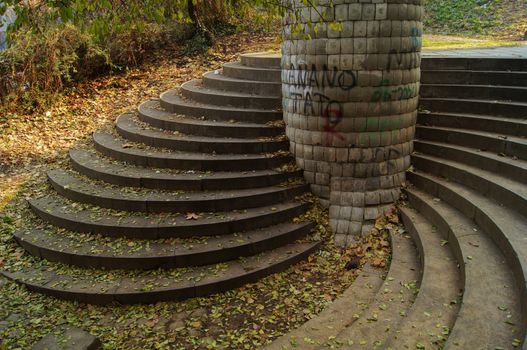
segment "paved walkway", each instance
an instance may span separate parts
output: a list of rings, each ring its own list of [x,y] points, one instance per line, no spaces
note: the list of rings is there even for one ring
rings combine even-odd
[[[436,51],[432,50],[428,51],[428,50],[423,51],[423,55],[426,57],[435,57],[439,56],[454,57],[483,57],[487,58],[491,57],[502,58],[527,58],[527,44],[523,44],[523,45],[515,47],[489,48],[463,49],[439,50]]]

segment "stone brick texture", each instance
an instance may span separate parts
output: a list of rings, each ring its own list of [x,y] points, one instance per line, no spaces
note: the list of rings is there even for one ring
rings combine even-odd
[[[329,209],[331,226],[336,235],[335,241],[342,246],[353,244],[356,238],[369,232],[376,218],[392,208],[400,195],[400,189],[405,180],[405,172],[410,165],[418,103],[422,38],[422,0],[314,0],[315,8],[305,5],[302,0],[289,0],[288,4],[295,10],[284,18],[282,53],[283,110],[291,149],[313,191]]]

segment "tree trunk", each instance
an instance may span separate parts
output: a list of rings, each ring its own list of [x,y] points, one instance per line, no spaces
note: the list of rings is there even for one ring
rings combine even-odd
[[[369,233],[376,218],[391,209],[400,195],[400,188],[405,180],[405,171],[409,168],[416,122],[419,90],[422,13],[421,0],[400,0],[396,2],[365,0],[349,4],[340,4],[330,7],[327,0],[314,0],[317,9],[304,5],[302,0],[291,0],[301,14],[300,19],[306,33],[294,33],[291,16],[284,19],[282,76],[284,116],[291,148],[313,191],[330,209],[330,224],[336,235],[336,242],[343,246],[353,244],[355,236]],[[319,28],[309,28],[310,21]],[[305,34],[309,34],[313,39],[308,39]]]

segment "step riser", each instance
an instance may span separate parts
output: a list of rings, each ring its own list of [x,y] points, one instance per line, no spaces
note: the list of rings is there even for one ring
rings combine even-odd
[[[242,93],[247,93],[257,95],[271,96],[281,98],[281,84],[277,83],[271,83],[251,81],[231,81],[218,79],[214,79],[214,76],[209,76],[205,75],[203,78],[203,83],[205,87],[213,89]]]
[[[498,133],[506,135],[521,136],[527,136],[527,123],[517,123],[505,120],[495,120],[480,118],[457,116],[450,115],[446,116],[439,114],[419,113],[417,121],[420,125],[433,126],[469,129],[490,132]]]
[[[491,86],[479,87],[466,85],[464,86],[455,86],[449,85],[443,86],[422,84],[420,90],[420,97],[425,98],[447,98],[470,99],[500,100],[522,102],[527,102],[527,88],[503,87]]]
[[[181,93],[184,97],[200,103],[222,106],[230,106],[239,108],[260,109],[265,109],[276,110],[280,109],[282,105],[282,101],[280,97],[264,97],[262,96],[250,98],[225,95],[221,94],[209,94],[205,92],[192,90],[184,84],[181,88]]]
[[[223,74],[228,77],[236,79],[242,79],[256,81],[270,82],[281,83],[281,71],[279,70],[253,69],[243,69],[236,67],[223,66]]]
[[[263,68],[280,69],[281,61],[281,57],[272,56],[272,57],[261,56],[245,55],[241,55],[241,63],[245,66],[257,68]]]
[[[231,126],[204,125],[183,123],[176,120],[162,120],[152,117],[145,113],[140,111],[139,116],[140,120],[153,126],[158,128],[173,131],[178,131],[185,134],[200,136],[219,137],[242,137],[247,138],[268,137],[272,137],[284,134],[286,129],[278,127],[237,127],[235,123]]]
[[[282,191],[255,195],[249,195],[242,197],[227,198],[204,200],[189,200],[181,199],[172,201],[138,200],[128,200],[106,197],[83,193],[64,187],[56,183],[50,177],[50,181],[53,187],[60,195],[73,201],[90,204],[105,208],[127,211],[150,213],[179,212],[179,213],[194,212],[218,212],[253,208],[270,205],[291,199],[306,192],[308,189],[307,185],[298,186],[286,189]]]
[[[513,180],[525,183],[527,178],[527,170],[519,168],[507,162],[505,157],[503,162],[493,161],[495,160],[479,157],[471,153],[465,152],[461,150],[449,148],[445,148],[440,146],[422,143],[417,139],[414,143],[415,151],[426,154],[438,157],[443,157],[450,160],[459,162],[485,170],[501,174]]]
[[[221,249],[202,252],[199,251],[185,255],[159,257],[131,258],[111,256],[99,256],[81,255],[68,252],[53,251],[42,247],[39,247],[24,240],[19,237],[15,237],[16,241],[33,256],[50,261],[87,268],[126,269],[124,270],[144,269],[167,269],[209,265],[234,260],[240,257],[247,257],[271,250],[290,243],[307,235],[314,228],[314,224],[310,223],[280,235],[254,242],[247,242],[246,244],[233,247],[222,247]]]
[[[161,106],[169,112],[184,115],[195,117],[204,117],[208,119],[224,121],[228,121],[232,120],[244,122],[260,123],[263,124],[274,121],[282,120],[282,112],[269,111],[253,112],[249,110],[233,112],[219,109],[208,109],[197,106],[189,106],[174,104],[167,101],[161,100]]]
[[[182,300],[197,297],[201,297],[234,289],[249,283],[255,282],[264,277],[274,273],[280,272],[297,263],[305,259],[319,248],[320,244],[313,244],[310,248],[295,254],[286,259],[280,261],[275,264],[260,268],[235,277],[211,282],[196,282],[196,284],[189,282],[188,287],[173,290],[157,291],[140,291],[133,293],[119,293],[119,291],[104,293],[93,294],[86,292],[80,292],[54,289],[51,287],[28,283],[24,283],[29,290],[46,294],[58,298],[66,300],[72,300],[92,304],[108,304],[116,302],[122,304],[142,304],[166,301]]]
[[[160,138],[132,132],[117,124],[116,129],[119,135],[131,141],[145,144],[153,147],[166,148],[185,152],[204,153],[231,154],[248,154],[271,153],[279,151],[289,151],[289,141],[273,141],[251,142],[221,142],[221,139],[216,142],[206,142],[181,140],[170,138]]]
[[[527,216],[527,200],[518,194],[496,184],[462,170],[415,155],[411,157],[414,167],[424,172],[428,173],[454,181],[471,188],[486,196],[492,198],[497,202],[509,206],[512,210],[516,210]]]
[[[423,71],[430,70],[464,70],[487,71],[517,71],[522,72],[527,71],[527,59],[519,59],[510,58],[512,59],[500,58],[482,58],[478,59],[470,58],[449,58],[427,57],[423,57],[421,63],[421,68]]]
[[[520,72],[489,72],[467,71],[428,71],[424,70],[421,75],[421,84],[458,84],[487,85],[510,86],[527,86],[527,74]]]
[[[452,101],[434,100],[427,100],[421,97],[419,107],[422,110],[427,110],[435,112],[462,113],[498,116],[523,119],[527,113],[527,106],[518,105],[503,103],[495,103],[490,101],[484,103],[480,102],[466,101],[461,100],[453,102]]]
[[[155,178],[133,177],[127,177],[120,174],[110,173],[104,173],[84,166],[75,160],[70,158],[70,163],[73,169],[90,178],[101,181],[120,186],[167,190],[204,191],[247,189],[274,186],[294,178],[302,177],[302,171],[287,173],[277,173],[272,175],[250,176],[238,178],[226,179],[203,178],[198,180],[187,180]]]
[[[285,164],[294,162],[293,157],[277,157],[261,159],[242,159],[234,162],[230,160],[191,160],[171,159],[152,156],[146,156],[130,154],[107,148],[100,144],[96,143],[95,148],[104,155],[120,161],[127,162],[135,165],[149,167],[188,170],[215,171],[241,171],[260,170],[273,169]]]
[[[429,128],[423,128],[419,126],[416,129],[416,138],[424,140],[439,142],[444,142],[472,148],[485,150],[499,154],[503,153],[509,156],[515,156],[521,159],[527,159],[527,145],[521,144],[519,143],[507,142],[507,140],[460,132],[455,132],[451,130],[445,130]]]
[[[118,238],[122,237],[126,238],[149,239],[176,238],[187,238],[197,236],[210,236],[225,235],[234,232],[243,232],[273,225],[277,223],[291,220],[297,216],[305,213],[309,206],[304,204],[284,210],[274,212],[270,212],[254,217],[216,223],[209,223],[197,224],[190,227],[172,225],[172,226],[147,227],[133,226],[113,226],[101,224],[80,222],[63,217],[53,215],[37,207],[30,202],[30,205],[35,214],[42,219],[56,226],[77,232],[98,234],[109,237]]]

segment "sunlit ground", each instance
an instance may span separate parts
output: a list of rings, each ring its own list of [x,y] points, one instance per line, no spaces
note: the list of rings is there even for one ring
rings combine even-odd
[[[527,42],[523,41],[511,41],[503,40],[474,38],[454,36],[438,35],[423,35],[423,50],[435,50],[456,49],[479,48],[507,47],[511,47],[523,45],[527,45]]]

